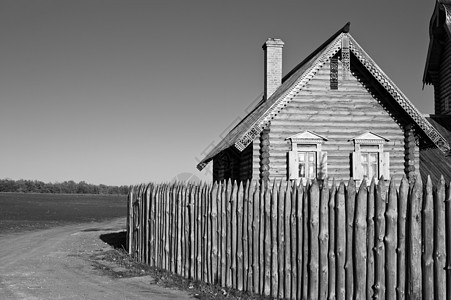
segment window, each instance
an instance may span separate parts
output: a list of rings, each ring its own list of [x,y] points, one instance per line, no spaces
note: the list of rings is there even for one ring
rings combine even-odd
[[[371,181],[373,177],[377,180],[383,175],[385,180],[390,178],[389,169],[389,153],[384,151],[384,145],[388,140],[380,136],[370,132],[364,134],[352,139],[354,142],[354,151],[352,154],[352,177],[356,180],[366,179],[367,181]]]
[[[298,170],[299,172],[298,177],[303,178],[303,177],[308,178],[316,178],[316,170],[317,166],[316,159],[316,152],[298,152]]]
[[[369,152],[365,153],[361,153],[361,162],[363,170],[363,176],[367,178],[371,178],[376,177],[374,178],[379,178],[378,165],[379,157],[378,153],[372,152]]]
[[[309,131],[308,131],[292,136],[286,139],[291,141],[291,151],[289,151],[287,156],[288,160],[288,180],[298,179],[302,179],[304,183],[309,179],[324,179],[327,175],[327,153],[322,151],[321,150],[322,143],[327,139]]]

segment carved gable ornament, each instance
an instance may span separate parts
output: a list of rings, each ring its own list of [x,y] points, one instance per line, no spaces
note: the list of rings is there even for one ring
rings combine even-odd
[[[318,144],[328,140],[326,138],[311,131],[304,131],[304,132],[296,134],[286,138],[285,140],[291,140],[292,143],[299,143],[314,144]]]
[[[353,143],[360,144],[382,144],[389,141],[389,140],[381,136],[371,132],[367,132],[363,134],[358,136],[351,139],[349,139],[355,142]]]

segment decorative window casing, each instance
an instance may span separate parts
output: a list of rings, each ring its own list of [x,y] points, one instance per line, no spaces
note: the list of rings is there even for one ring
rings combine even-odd
[[[352,139],[354,143],[354,151],[352,154],[352,176],[354,180],[361,180],[365,179],[370,182],[374,176],[377,181],[382,175],[386,181],[390,178],[389,165],[389,152],[384,152],[384,144],[389,141],[389,140],[370,132],[368,132]]]
[[[317,179],[324,180],[327,176],[327,153],[322,151],[322,145],[327,139],[310,131],[306,131],[287,138],[291,143],[291,151],[289,151],[287,155],[288,161],[288,180],[302,180],[304,185],[308,180]]]

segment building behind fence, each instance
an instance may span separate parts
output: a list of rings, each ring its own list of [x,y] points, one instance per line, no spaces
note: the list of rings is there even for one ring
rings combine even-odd
[[[255,182],[236,183],[226,182],[199,185],[171,184],[150,184],[132,187],[129,194],[127,236],[128,252],[141,262],[193,279],[277,298],[298,299],[405,299],[451,299],[451,189],[443,179],[433,188],[430,178],[424,186],[419,177],[411,186],[404,178],[397,189],[394,183],[381,180],[377,184],[373,181],[368,188],[365,180],[358,189],[353,181],[321,184],[315,181],[307,187],[291,185],[284,181],[262,188]]]

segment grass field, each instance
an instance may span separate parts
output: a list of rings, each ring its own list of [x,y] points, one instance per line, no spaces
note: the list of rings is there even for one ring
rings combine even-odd
[[[94,222],[121,217],[126,217],[127,209],[127,197],[122,195],[89,195],[67,194],[36,194],[14,193],[0,193],[0,234],[6,234],[30,230],[45,229],[50,227],[76,223]]]

